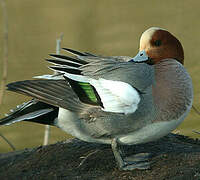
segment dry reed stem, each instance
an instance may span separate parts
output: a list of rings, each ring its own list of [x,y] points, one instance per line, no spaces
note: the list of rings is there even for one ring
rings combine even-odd
[[[12,143],[4,136],[0,133],[0,135],[7,143],[12,149],[14,152],[16,149]]]
[[[4,104],[3,103],[3,99],[5,90],[6,80],[7,82],[8,70],[8,18],[6,5],[6,1],[4,0],[0,0],[2,12],[3,22],[3,37],[4,45],[3,50],[4,48],[3,55],[3,61],[2,78],[0,88],[0,105]],[[12,149],[14,152],[16,149],[12,144],[6,137],[1,134],[0,135],[7,143]]]
[[[0,90],[0,106],[3,102],[3,99],[4,95],[5,87],[7,79],[8,71],[8,20],[6,4],[5,0],[0,0],[1,6],[2,7],[3,27],[4,30],[3,31],[4,46],[3,49],[4,49],[3,56],[3,70],[1,83]]]
[[[49,125],[45,125],[45,129],[44,138],[43,145],[47,145],[49,141],[50,133],[50,126]],[[61,44],[61,43],[63,36],[63,32],[56,40],[56,54],[60,54]]]
[[[200,115],[200,112],[193,104],[192,107],[197,114]]]

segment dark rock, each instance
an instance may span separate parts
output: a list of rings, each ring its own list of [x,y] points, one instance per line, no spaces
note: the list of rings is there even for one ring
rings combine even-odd
[[[9,179],[29,179],[52,179],[91,180],[96,179],[101,180],[105,179],[122,180],[164,180],[168,179],[173,180],[200,180],[200,141],[189,138],[181,135],[169,134],[169,135],[155,142],[148,143],[134,146],[122,146],[123,152],[127,155],[142,152],[148,152],[152,154],[152,166],[150,170],[145,170],[123,171],[118,170],[110,145],[106,145],[84,142],[77,139],[68,140],[65,142],[60,142],[51,145],[30,149],[26,149],[22,151],[17,151],[4,154],[0,154],[0,180]]]

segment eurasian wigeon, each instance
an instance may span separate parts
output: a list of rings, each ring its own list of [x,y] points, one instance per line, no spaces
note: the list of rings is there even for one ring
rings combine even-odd
[[[0,121],[0,125],[6,125],[23,120],[46,124],[54,125],[60,128],[66,132],[84,141],[111,144],[113,152],[119,168],[124,170],[141,169],[146,169],[150,167],[145,153],[138,160],[137,156],[127,159],[121,153],[117,144],[128,145],[139,144],[153,141],[166,135],[176,128],[185,118],[192,106],[193,96],[192,80],[183,65],[184,58],[184,54],[182,46],[178,39],[166,30],[156,27],[152,27],[145,31],[140,38],[140,52],[133,58],[121,56],[117,57],[110,57],[98,56],[93,54],[80,52],[64,48],[75,56],[70,57],[63,55],[50,55],[55,58],[47,60],[55,65],[49,67],[58,73],[55,75],[48,75],[40,76],[40,79],[15,82],[7,85],[9,91],[10,90],[36,98],[19,106],[9,115]]]

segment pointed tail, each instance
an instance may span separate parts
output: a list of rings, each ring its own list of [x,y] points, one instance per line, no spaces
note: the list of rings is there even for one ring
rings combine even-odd
[[[0,119],[0,125],[8,125],[12,124],[16,122],[25,121],[29,121],[38,123],[43,124],[54,125],[54,121],[58,116],[58,107],[44,103],[35,99],[31,99],[33,100],[29,101],[17,106],[15,109],[11,110],[11,113],[7,114],[5,118]]]

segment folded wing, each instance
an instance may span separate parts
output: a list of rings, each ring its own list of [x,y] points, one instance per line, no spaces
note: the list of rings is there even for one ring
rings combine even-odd
[[[76,56],[57,55],[51,54],[53,58],[46,60],[54,65],[49,67],[56,72],[56,75],[50,75],[38,76],[43,79],[23,81],[8,84],[8,90],[18,92],[35,98],[46,103],[73,111],[79,111],[87,106],[97,106],[101,107],[103,111],[118,113],[124,113],[126,114],[135,112],[140,101],[140,94],[145,93],[145,89],[152,85],[154,79],[152,74],[153,68],[145,63],[140,64],[126,61],[130,57],[105,57],[94,55],[90,53],[84,53],[65,48],[69,52]],[[140,81],[142,77],[145,81]]]

